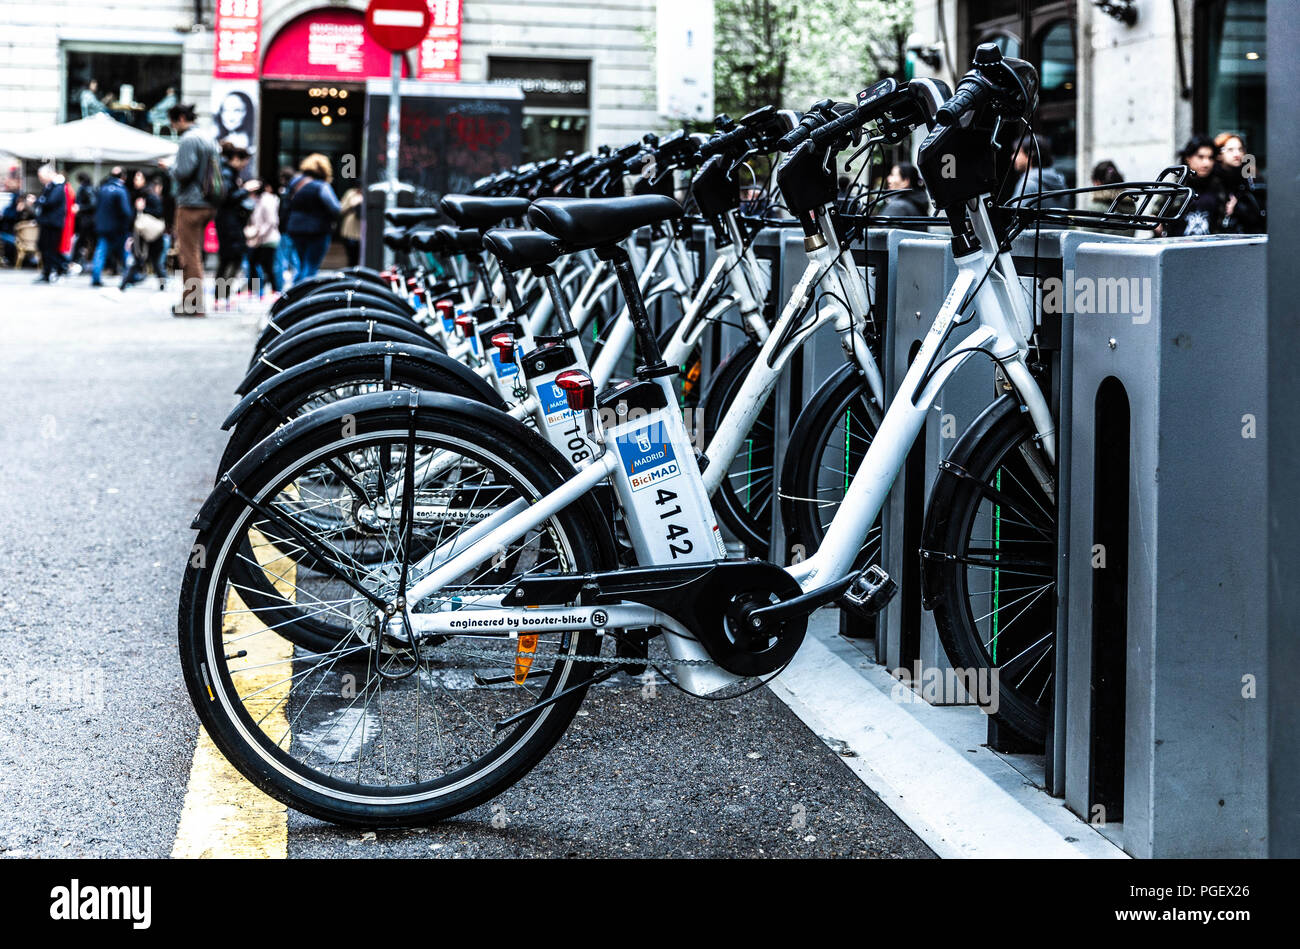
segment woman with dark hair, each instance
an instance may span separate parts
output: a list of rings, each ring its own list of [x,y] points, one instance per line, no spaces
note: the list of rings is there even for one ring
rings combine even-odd
[[[96,240],[94,222],[96,203],[96,190],[89,175],[83,171],[76,175],[78,184],[75,196],[76,208],[76,240],[71,258],[79,267],[82,263],[89,264],[92,259]]]
[[[1246,156],[1244,140],[1238,133],[1224,132],[1215,137],[1214,142],[1219,151],[1219,159],[1213,172],[1221,182],[1227,196],[1221,228],[1224,233],[1256,234],[1265,232],[1265,214],[1255,192],[1251,178],[1243,174]]]
[[[874,214],[884,217],[930,217],[930,201],[916,166],[907,162],[900,162],[892,166],[886,180],[886,187],[891,194]],[[902,225],[908,229],[927,230],[923,225]]]
[[[1179,152],[1179,159],[1191,170],[1186,183],[1192,190],[1193,196],[1183,217],[1156,232],[1161,236],[1198,236],[1221,232],[1227,200],[1227,196],[1222,184],[1213,173],[1218,150],[1213,140],[1204,135],[1194,135]]]
[[[1092,170],[1091,181],[1092,186],[1117,186],[1125,180],[1114,162],[1109,160],[1104,160],[1097,163]],[[1096,212],[1107,212],[1119,193],[1118,187],[1087,193],[1085,210]],[[1079,230],[1101,233],[1108,233],[1134,236],[1133,229],[1119,230],[1111,228],[1079,227]],[[1125,200],[1117,210],[1134,211],[1133,201]]]
[[[157,279],[160,292],[166,288],[166,274],[165,260],[166,237],[165,210],[163,198],[164,183],[162,177],[154,176],[132,195],[135,215],[130,267],[123,276],[119,290],[123,292],[136,283],[143,281],[145,263],[149,264]],[[136,172],[136,180],[141,180],[145,176],[140,172]]]

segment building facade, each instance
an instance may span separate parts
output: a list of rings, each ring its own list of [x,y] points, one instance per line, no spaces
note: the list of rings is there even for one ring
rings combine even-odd
[[[228,15],[232,0],[45,0],[39,3],[0,0],[0,132],[37,129],[103,109],[140,129],[166,133],[165,108],[176,101],[193,103],[225,133],[256,147],[262,169],[290,164],[313,150],[338,155],[359,153],[363,120],[361,104],[365,77],[389,75],[388,56],[362,32],[365,0],[233,0],[236,12],[260,17],[246,78],[213,80],[218,2]],[[459,75],[463,81],[519,84],[524,90],[524,157],[625,142],[656,125],[653,34],[656,0],[444,0],[443,6],[460,10]],[[409,55],[403,73],[416,75],[415,55]]]
[[[1244,135],[1247,152],[1255,157],[1258,177],[1266,178],[1267,134],[1265,119],[1265,0],[916,0],[912,47],[917,75],[935,75],[953,84],[966,69],[979,42],[997,42],[1006,53],[1030,60],[1038,68],[1042,87],[1037,129],[1049,137],[1057,164],[1072,186],[1088,186],[1092,167],[1101,160],[1113,160],[1127,179],[1149,179],[1176,160],[1176,153],[1192,134],[1230,131]]]

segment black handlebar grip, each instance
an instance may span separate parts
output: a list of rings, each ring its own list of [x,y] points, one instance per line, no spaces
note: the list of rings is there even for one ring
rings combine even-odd
[[[735,146],[744,144],[751,132],[746,128],[742,126],[728,132],[724,133],[711,139],[700,147],[700,155],[705,158],[724,153]]]
[[[862,108],[856,108],[844,115],[814,130],[809,136],[816,147],[820,147],[838,137],[845,132],[854,131],[866,121],[868,109]]]
[[[959,85],[957,91],[936,111],[936,122],[940,125],[949,126],[958,124],[962,116],[983,104],[991,96],[991,89],[983,83],[965,79]]]
[[[806,141],[815,129],[825,123],[826,119],[815,111],[811,111],[803,116],[793,129],[780,138],[777,144],[778,151],[787,152],[791,151],[796,147]]]

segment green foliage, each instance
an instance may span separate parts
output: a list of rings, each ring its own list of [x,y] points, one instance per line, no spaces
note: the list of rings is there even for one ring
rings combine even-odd
[[[801,110],[825,95],[843,101],[879,78],[890,75],[902,77],[905,66],[905,46],[912,24],[912,0],[716,0],[714,78],[717,109],[737,116],[767,103]]]

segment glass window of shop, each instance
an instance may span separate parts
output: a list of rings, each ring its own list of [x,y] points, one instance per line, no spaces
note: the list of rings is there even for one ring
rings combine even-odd
[[[581,152],[587,149],[590,119],[590,60],[542,59],[491,56],[488,65],[488,77],[490,82],[520,86],[524,93],[524,112],[522,122],[522,158],[526,161],[559,155],[569,150]]]
[[[1258,178],[1263,176],[1266,151],[1266,0],[1203,0],[1197,4],[1195,30],[1195,112],[1196,130],[1214,136],[1224,131],[1243,135],[1247,153],[1255,157]]]
[[[132,127],[155,134],[168,134],[167,110],[181,99],[181,47],[160,45],[94,44],[67,43],[63,45],[64,81],[63,121],[71,121],[102,112]]]

